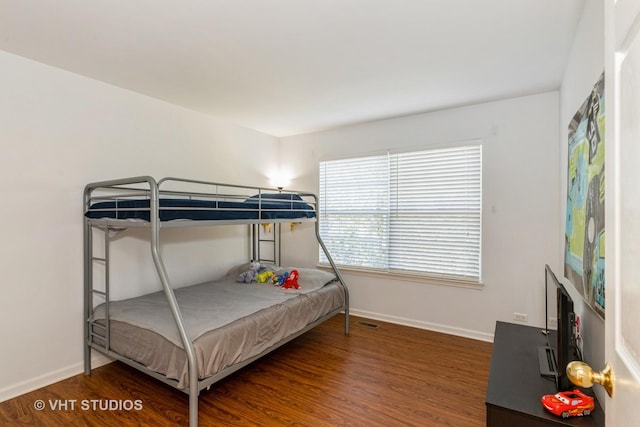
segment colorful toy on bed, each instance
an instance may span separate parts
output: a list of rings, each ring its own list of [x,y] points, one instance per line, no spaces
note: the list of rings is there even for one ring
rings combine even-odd
[[[252,261],[249,266],[249,270],[241,273],[237,278],[237,282],[251,283],[255,281],[260,273],[264,272],[267,268],[266,266],[256,261]]]
[[[271,279],[274,275],[272,271],[267,270],[262,272],[257,275],[255,281],[259,283],[265,283]]]
[[[281,286],[284,289],[300,289],[300,287],[298,283],[298,277],[299,275],[297,270],[293,269],[291,271],[286,278]]]
[[[272,278],[273,284],[278,286],[282,286],[289,274],[289,272],[285,271],[281,274],[278,274],[273,276]]]

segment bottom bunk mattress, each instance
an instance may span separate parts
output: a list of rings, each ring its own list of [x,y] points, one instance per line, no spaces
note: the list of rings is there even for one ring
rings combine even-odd
[[[198,364],[199,379],[208,378],[231,366],[256,356],[322,317],[345,306],[345,290],[332,273],[311,269],[298,269],[300,290],[286,290],[270,284],[252,283],[238,283],[231,274],[220,280],[176,289],[175,293],[186,328],[193,342]],[[109,302],[110,324],[110,349],[145,366],[149,369],[177,381],[177,389],[188,389],[188,362],[168,303],[162,291],[135,298]],[[104,326],[105,320],[105,304],[95,308],[91,321]],[[104,345],[99,339],[94,338],[95,344]]]

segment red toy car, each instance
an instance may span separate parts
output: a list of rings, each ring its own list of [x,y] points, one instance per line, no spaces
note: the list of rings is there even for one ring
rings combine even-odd
[[[571,391],[560,392],[554,395],[546,395],[541,398],[541,401],[546,410],[556,415],[566,418],[570,416],[585,416],[590,414],[595,408],[594,398],[586,395],[576,388],[575,390]]]

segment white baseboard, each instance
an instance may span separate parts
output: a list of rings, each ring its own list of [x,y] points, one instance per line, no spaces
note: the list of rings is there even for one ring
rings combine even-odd
[[[0,389],[0,402],[2,402],[49,385],[63,380],[84,372],[84,362],[80,362],[70,366],[33,378]],[[105,365],[115,360],[105,355],[93,352],[92,357],[92,368],[96,368]]]
[[[476,331],[444,325],[393,316],[360,310],[350,309],[350,314],[355,316],[407,326],[458,336],[488,342],[493,342],[493,334]]]

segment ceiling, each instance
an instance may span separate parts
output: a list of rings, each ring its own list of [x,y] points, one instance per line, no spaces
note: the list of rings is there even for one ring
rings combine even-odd
[[[210,115],[279,137],[315,131],[349,124],[459,106],[558,89],[583,5],[583,0],[67,0],[0,0],[0,49]]]

